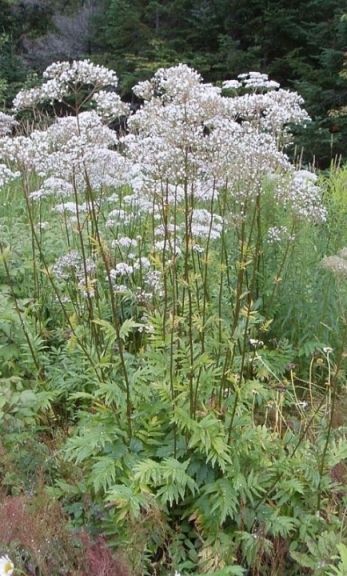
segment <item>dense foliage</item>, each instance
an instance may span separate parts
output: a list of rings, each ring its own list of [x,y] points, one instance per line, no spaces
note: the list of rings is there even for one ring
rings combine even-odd
[[[30,71],[40,71],[54,60],[87,56],[92,56],[94,60],[112,67],[121,75],[123,93],[129,98],[134,82],[149,76],[160,66],[183,62],[191,65],[203,74],[207,81],[220,81],[252,69],[268,73],[282,85],[294,88],[305,98],[306,106],[314,121],[305,132],[299,131],[296,152],[299,156],[303,145],[307,160],[328,168],[331,159],[341,155],[345,158],[347,145],[347,124],[345,112],[339,114],[331,113],[346,106],[347,82],[341,74],[347,42],[347,0],[208,0],[179,0],[159,2],[155,0],[105,0],[101,1],[85,0],[1,0],[2,53],[0,59],[0,77],[10,85],[8,97],[14,96],[19,83],[23,82]]]
[[[63,574],[106,576],[132,572],[139,575],[203,574],[268,576],[344,575],[346,567],[346,456],[345,425],[347,320],[346,170],[333,170],[329,180],[291,163],[285,151],[292,141],[290,126],[310,123],[301,98],[259,73],[244,74],[215,87],[186,65],[158,70],[150,80],[138,82],[133,93],[141,104],[135,112],[116,93],[118,79],[115,72],[86,60],[53,64],[46,69],[41,86],[20,91],[14,101],[16,117],[0,114],[0,178],[2,211],[0,218],[0,373],[2,392],[0,408],[1,444],[0,567],[9,554],[15,565],[43,576]],[[62,110],[62,116],[47,113]]]

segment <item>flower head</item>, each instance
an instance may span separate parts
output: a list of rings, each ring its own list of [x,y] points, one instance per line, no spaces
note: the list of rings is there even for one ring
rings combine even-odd
[[[13,572],[14,572],[14,565],[10,559],[7,555],[3,555],[5,556],[0,557],[0,576],[12,576]]]
[[[346,250],[344,247],[337,255],[327,256],[321,261],[322,267],[331,272],[336,276],[346,279],[347,275],[347,261],[345,252]]]

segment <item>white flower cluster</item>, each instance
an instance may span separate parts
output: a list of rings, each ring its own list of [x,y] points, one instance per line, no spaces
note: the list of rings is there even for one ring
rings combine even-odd
[[[125,262],[120,262],[116,264],[115,268],[111,270],[111,277],[115,278],[118,276],[128,276],[138,271],[142,271],[147,270],[152,267],[150,261],[147,257],[143,256],[137,258],[134,254],[129,254],[128,258],[134,261],[131,265]]]
[[[277,89],[281,86],[279,83],[269,79],[268,75],[263,73],[257,72],[250,72],[244,73],[239,75],[238,78],[240,82],[245,88],[255,90],[261,89],[262,90],[270,90]]]
[[[99,116],[95,111],[79,113],[78,119],[71,117],[59,118],[42,136],[48,140],[50,153],[46,155],[46,164],[45,168],[46,174],[60,176],[69,181],[73,181],[76,188],[82,191],[87,187],[100,191],[104,187],[118,187],[127,183],[128,173],[126,160],[114,148],[118,142],[117,133],[105,126]]]
[[[88,60],[80,60],[82,61],[64,62],[59,62],[51,64],[42,75],[46,80],[41,86],[26,90],[21,90],[14,99],[13,106],[16,111],[34,107],[38,104],[47,101],[62,101],[69,94],[84,85],[88,85],[93,86],[94,90],[99,90],[103,88],[110,87],[116,88],[118,84],[118,78],[114,71],[112,71],[102,66],[94,64]]]
[[[56,79],[45,82],[42,86],[29,89],[23,89],[17,94],[13,102],[13,107],[15,111],[27,109],[35,107],[36,105],[45,101],[53,102],[54,100],[61,101],[68,93],[68,87],[61,84]]]
[[[194,209],[192,215],[191,224],[191,228],[192,234],[194,238],[209,238],[215,240],[219,238],[221,234],[223,227],[223,218],[216,214],[211,214],[208,210],[204,209]]]
[[[135,271],[141,270],[139,271],[147,270],[151,267],[151,263],[149,259],[145,256],[139,256],[141,257],[135,259],[133,267],[134,268],[134,272]]]
[[[49,196],[61,197],[63,198],[69,196],[73,193],[73,186],[67,181],[61,178],[53,176],[46,179],[43,184],[41,188],[35,191],[30,194],[30,198],[34,200],[38,200],[44,198],[51,197]]]
[[[45,168],[47,155],[49,152],[49,144],[44,132],[34,131],[28,137],[22,136],[17,136],[13,138],[9,136],[0,139],[0,156],[6,161],[17,166],[19,170],[28,171],[28,172],[35,171],[38,175],[43,177],[47,176]]]
[[[159,271],[151,270],[153,271],[148,271],[144,279],[144,284],[146,288],[158,296],[161,296],[163,293],[163,285],[161,273]]]
[[[318,222],[325,220],[325,213],[315,175],[303,170],[295,171],[283,149],[283,143],[288,140],[290,123],[307,123],[308,118],[299,95],[280,88],[264,74],[252,72],[224,82],[223,89],[229,91],[229,97],[219,88],[203,82],[200,74],[183,64],[171,68],[158,70],[151,80],[139,83],[133,91],[145,101],[128,120],[128,133],[122,137],[106,125],[113,118],[129,114],[129,109],[114,91],[118,81],[115,73],[86,60],[81,62],[59,62],[50,66],[44,74],[45,82],[41,87],[21,92],[15,101],[18,109],[46,100],[59,100],[82,87],[89,86],[90,90],[86,99],[95,109],[56,119],[46,130],[35,130],[27,137],[9,135],[9,131],[0,138],[0,156],[10,165],[34,173],[42,178],[42,186],[31,194],[32,200],[50,198],[57,200],[53,210],[64,217],[65,222],[75,222],[78,214],[82,216],[86,231],[94,217],[100,218],[102,234],[115,250],[111,277],[116,291],[133,288],[139,277],[147,293],[159,294],[162,289],[160,275],[151,263],[151,255],[162,257],[169,266],[189,247],[198,255],[207,249],[207,240],[217,241],[230,222],[241,222],[260,198],[270,180],[273,184],[273,199],[296,217]],[[53,268],[54,273],[64,281],[74,277],[85,295],[91,295],[94,289],[93,262],[86,270],[79,254],[71,252],[58,261]],[[152,216],[154,223],[149,231],[150,241],[145,243],[133,237],[135,226]],[[288,236],[284,229],[273,228],[268,231],[268,242],[276,242]],[[0,168],[0,185],[17,174],[2,164]],[[222,219],[219,211],[224,202],[226,214]]]
[[[288,138],[290,123],[306,123],[310,119],[302,107],[303,101],[298,94],[279,89],[278,83],[270,82],[265,74],[253,73],[243,75],[236,81],[226,81],[223,87],[228,89],[247,88],[250,92],[231,98],[222,96],[221,90],[208,84],[203,84],[200,75],[183,64],[167,69],[160,69],[150,81],[142,82],[135,87],[134,92],[145,100],[143,106],[128,121],[130,133],[122,139],[126,155],[138,168],[135,188],[142,201],[146,200],[160,212],[163,203],[177,206],[189,196],[193,201],[217,199],[221,189],[227,188],[234,201],[240,206],[260,196],[264,180],[271,175],[286,175],[287,180],[294,180],[292,186],[286,186],[286,196],[277,193],[276,201],[289,202],[294,206],[293,189],[297,189],[297,212],[316,221],[321,207],[319,190],[306,187],[306,198],[289,161],[281,147]]]
[[[262,131],[270,133],[277,139],[281,136],[286,138],[286,142],[289,141],[290,135],[288,128],[291,124],[306,124],[310,119],[307,113],[303,108],[303,99],[297,93],[282,89],[262,93],[249,93],[229,99],[229,105],[230,113],[244,123],[248,123]]]
[[[128,182],[129,172],[127,160],[114,149],[118,142],[117,134],[112,130],[103,124],[102,120],[96,111],[79,113],[78,117],[70,116],[59,118],[45,131],[33,131],[29,137],[20,136],[13,138],[7,137],[0,139],[0,153],[5,160],[16,164],[22,170],[34,171],[40,176],[47,179],[47,184],[43,183],[42,188],[32,196],[39,198],[52,194],[63,195],[64,190],[67,195],[72,186],[80,192],[84,192],[88,187],[98,191],[105,187],[120,187]]]
[[[128,121],[130,134],[123,139],[127,156],[140,166],[143,184],[150,198],[154,191],[162,199],[166,194],[170,203],[180,202],[184,195],[182,184],[188,176],[191,183],[205,178],[203,164],[207,152],[204,137],[205,124],[222,111],[223,106],[219,89],[208,84],[202,84],[200,75],[183,64],[169,69],[160,69],[154,76],[152,80],[135,87],[135,93],[147,98],[144,104]],[[187,150],[191,151],[187,159]]]
[[[278,244],[282,242],[283,241],[293,241],[295,238],[295,236],[291,234],[286,226],[277,226],[273,227],[270,227],[267,232],[266,236],[266,240],[268,244]]]
[[[279,186],[275,192],[275,197],[279,203],[290,206],[294,215],[298,218],[312,221],[316,223],[321,223],[326,221],[327,213],[321,201],[321,191],[317,184],[317,175],[307,170],[298,170],[293,172],[291,177],[287,186]]]
[[[243,85],[238,80],[232,79],[231,80],[227,80],[223,82],[222,87],[225,90],[238,90]]]
[[[185,97],[190,98],[192,92],[202,81],[201,75],[184,64],[180,64],[170,68],[161,68],[156,72],[151,80],[138,83],[133,90],[136,96],[145,100],[150,100],[158,97],[168,101],[178,97]]]
[[[114,227],[129,224],[132,220],[132,215],[124,210],[120,208],[119,208],[112,210],[108,215],[107,221],[106,222],[106,226],[111,228]]]
[[[130,265],[125,262],[119,262],[114,268],[110,270],[110,275],[112,279],[115,279],[120,276],[128,276],[134,273],[134,266]]]
[[[163,293],[163,286],[161,274],[159,271],[152,269],[150,260],[145,255],[138,258],[133,255],[128,255],[133,257],[132,265],[127,262],[119,262],[110,271],[110,276],[116,293],[127,293],[131,294],[139,304],[144,305],[151,301],[154,296],[161,297]],[[143,288],[138,286],[133,289],[133,284],[136,278],[135,274],[140,272]]]
[[[14,172],[8,168],[5,164],[0,164],[0,188],[12,180],[17,178],[20,176],[19,172]]]
[[[122,236],[112,241],[112,247],[116,248],[129,250],[130,249],[136,248],[138,244],[138,240],[127,236]]]
[[[54,79],[63,84],[69,84],[76,85],[83,84],[96,86],[100,88],[110,86],[116,88],[118,84],[118,79],[115,72],[103,66],[93,64],[89,59],[74,61],[71,63],[66,61],[54,63],[47,67],[42,76],[47,79]]]
[[[130,106],[122,102],[118,94],[114,92],[109,92],[102,90],[94,95],[93,99],[96,103],[96,109],[98,114],[103,118],[108,121],[119,117],[128,115],[130,111]]]
[[[77,279],[81,282],[85,279],[85,275],[94,275],[96,268],[96,263],[90,258],[86,258],[84,262],[82,255],[77,250],[73,250],[59,258],[53,266],[52,271],[57,278],[59,280],[63,281]]]
[[[74,215],[88,213],[89,209],[88,203],[84,203],[80,204],[70,201],[72,202],[64,202],[60,204],[55,205],[52,210],[57,213],[60,214],[67,214]]]
[[[263,74],[255,72],[240,75],[238,79],[224,82],[223,89],[243,89],[246,93],[231,98],[222,95],[221,89],[202,82],[200,74],[183,64],[171,68],[158,70],[151,80],[139,83],[133,90],[146,101],[128,120],[129,133],[121,139],[102,122],[129,111],[112,90],[117,86],[117,78],[114,72],[85,60],[80,62],[59,62],[50,66],[44,74],[45,84],[26,95],[35,99],[37,89],[43,98],[58,99],[74,86],[89,85],[97,110],[57,119],[46,131],[34,131],[29,137],[1,138],[0,152],[6,161],[15,162],[22,169],[31,169],[46,179],[41,188],[32,194],[32,199],[54,195],[66,198],[73,192],[84,193],[87,188],[100,193],[104,188],[118,188],[130,184],[134,192],[122,200],[126,206],[112,210],[107,219],[107,227],[127,225],[137,216],[150,214],[160,221],[166,206],[178,207],[188,200],[191,206],[202,211],[204,202],[217,200],[221,190],[226,190],[240,212],[245,204],[260,196],[265,177],[283,175],[289,183],[274,194],[277,202],[294,207],[298,215],[318,221],[324,217],[318,186],[293,170],[288,159],[280,147],[291,123],[306,122],[308,117],[302,106],[302,100],[297,94],[281,89]],[[200,238],[208,232],[211,239],[218,238],[222,224],[217,222],[216,214],[210,214],[208,222],[192,222],[194,236]],[[58,211],[70,210],[67,202],[56,207]]]
[[[175,256],[180,256],[182,252],[181,247],[182,240],[180,234],[183,229],[181,226],[176,223],[168,223],[164,224],[160,224],[154,228],[154,249],[159,252],[166,252]]]
[[[0,138],[9,134],[11,134],[12,130],[18,123],[13,117],[9,115],[2,112],[0,112]]]
[[[132,214],[133,218],[140,217],[143,215],[153,214],[155,218],[158,213],[157,207],[153,203],[153,202],[150,198],[152,194],[155,194],[154,190],[150,193],[148,188],[144,185],[142,189],[139,185],[139,182],[135,182],[136,186],[130,177],[130,184],[133,184],[133,188],[134,192],[133,194],[126,195],[123,199],[124,204],[127,208]],[[143,194],[140,194],[142,190]]]

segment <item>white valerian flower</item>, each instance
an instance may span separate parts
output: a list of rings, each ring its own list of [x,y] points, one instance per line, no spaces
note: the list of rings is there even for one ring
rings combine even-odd
[[[212,240],[217,239],[220,237],[223,227],[223,218],[220,216],[215,214],[211,214],[208,210],[204,209],[195,209],[192,211],[191,226],[191,230],[193,237],[198,238],[211,238]]]
[[[99,115],[107,120],[111,120],[115,118],[129,114],[130,110],[130,107],[122,102],[119,96],[114,92],[109,92],[102,90],[94,95],[93,99],[96,103],[96,108]]]
[[[123,284],[119,284],[121,285],[115,285],[114,287],[114,291],[117,293],[123,294],[129,292],[129,288],[125,285]]]
[[[162,294],[163,285],[162,280],[161,274],[159,271],[155,271],[151,270],[153,271],[148,271],[145,276],[144,281],[145,287],[149,290],[150,290],[155,294],[159,296]]]
[[[138,243],[136,239],[128,237],[129,236],[122,236],[112,241],[111,245],[113,248],[117,248],[126,249],[136,248]]]
[[[155,241],[153,245],[153,246],[156,251],[163,252],[167,252],[175,256],[180,256],[182,253],[179,243],[180,245],[181,241],[177,236],[174,240],[168,239]]]
[[[94,91],[109,87],[116,88],[118,83],[118,79],[116,73],[102,66],[94,64],[88,60],[83,61],[63,62],[57,62],[52,64],[44,71],[43,76],[45,81],[41,86],[26,90],[21,90],[14,99],[13,106],[16,111],[33,107],[40,103],[47,101],[62,101],[69,93],[74,92],[83,85],[89,85],[94,87]]]
[[[280,84],[274,81],[268,79],[268,75],[258,72],[250,72],[248,73],[240,74],[238,77],[239,79],[246,88],[250,88],[254,90],[259,89],[271,90],[280,88]]]
[[[295,238],[295,236],[290,234],[287,227],[285,226],[275,226],[269,228],[266,235],[266,240],[268,244],[275,244],[280,243],[280,242],[285,240],[289,241],[293,241]]]
[[[18,123],[13,117],[2,112],[0,112],[0,137],[7,136],[5,135],[11,134],[12,130],[12,128],[19,124]]]
[[[271,174],[288,182],[274,198],[286,207],[289,203],[297,216],[311,219],[317,222],[324,221],[325,213],[320,200],[320,191],[311,178],[295,172],[282,147],[291,139],[289,125],[294,124],[304,124],[310,119],[303,107],[303,99],[296,93],[281,89],[264,74],[253,72],[242,75],[238,80],[226,81],[221,89],[205,83],[197,72],[183,64],[167,69],[160,69],[151,80],[138,84],[134,90],[136,95],[144,99],[144,103],[128,120],[129,133],[120,139],[126,157],[136,168],[129,183],[133,189],[132,203],[146,204],[145,211],[158,211],[160,220],[165,206],[177,208],[189,198],[191,206],[197,206],[196,202],[216,202],[221,191],[226,192],[241,209],[241,205],[250,205],[258,197]],[[192,220],[193,236],[216,238],[220,235],[221,223],[214,217],[203,223],[195,222],[196,213]],[[222,96],[222,89],[236,90],[243,87],[243,92],[233,97]]]
[[[204,243],[228,233],[229,225],[242,222],[269,182],[275,202],[290,210],[295,219],[309,219],[317,224],[327,219],[316,175],[304,170],[295,170],[282,148],[290,136],[289,126],[294,123],[306,123],[309,119],[299,95],[281,88],[264,74],[255,71],[242,75],[236,80],[226,80],[221,88],[204,82],[200,74],[183,64],[157,71],[152,79],[138,84],[133,91],[145,101],[129,118],[126,136],[111,129],[104,122],[128,111],[116,93],[117,78],[114,72],[85,60],[80,62],[57,62],[46,69],[42,86],[21,93],[17,101],[17,108],[49,100],[61,100],[72,92],[90,88],[87,100],[95,109],[55,119],[46,130],[34,130],[28,137],[14,136],[8,127],[0,141],[0,154],[4,162],[22,171],[26,170],[40,177],[41,187],[29,195],[32,200],[48,197],[56,199],[53,211],[62,215],[68,224],[88,222],[90,216],[104,219],[107,234],[111,234],[117,239],[111,242],[122,262],[113,271],[113,277],[127,277],[139,268],[144,271],[146,260],[132,264],[131,271],[125,266],[137,244],[131,236],[138,223],[152,216],[154,223],[152,249],[162,252],[168,264],[167,252],[174,258],[178,256],[187,237],[196,254],[204,250]],[[283,226],[268,230],[268,243],[293,239]],[[0,169],[0,183],[13,177],[5,163]],[[221,218],[220,212],[220,194],[224,197],[229,210]],[[104,212],[104,204],[114,202],[110,211]],[[86,201],[90,197],[90,189],[95,193],[95,199]],[[3,125],[11,126],[11,119],[5,119]],[[189,208],[188,219],[181,218]],[[126,195],[115,192],[126,189]],[[140,249],[138,256],[147,257]]]
[[[233,80],[227,80],[223,82],[222,87],[223,89],[227,90],[234,89],[232,90],[238,89],[242,86],[241,82],[237,81],[239,80],[231,79]]]
[[[131,275],[134,271],[134,270],[133,266],[128,264],[124,262],[119,262],[115,267],[115,268],[110,270],[110,275],[112,279],[116,278],[119,276],[124,276]]]
[[[10,181],[18,177],[19,177],[19,172],[14,172],[8,168],[5,164],[0,164],[0,187],[4,186],[6,184]]]
[[[7,555],[3,555],[5,556],[0,557],[0,576],[11,576],[14,572],[14,565],[10,559]]]
[[[289,170],[287,181],[279,184],[276,188],[274,195],[277,202],[285,206],[290,206],[294,216],[299,219],[309,220],[317,224],[326,222],[327,212],[322,203],[322,192],[317,183],[317,176],[313,173],[306,170]]]
[[[63,197],[70,196],[73,192],[73,188],[72,184],[61,178],[55,177],[53,176],[46,179],[43,184],[41,188],[29,194],[29,197],[34,200],[45,198],[50,196]]]
[[[118,84],[118,79],[115,72],[107,68],[100,65],[93,64],[89,59],[84,60],[74,61],[71,63],[67,61],[53,63],[43,72],[43,77],[49,79],[55,79],[61,83],[94,85],[100,87],[105,87],[110,86],[115,88]]]
[[[145,269],[149,269],[151,266],[150,260],[147,257],[143,256],[134,261],[134,263],[133,268],[134,266],[134,271],[139,270]]]
[[[71,214],[75,214],[78,212],[80,214],[88,212],[89,206],[85,203],[79,205],[73,202],[66,202],[61,204],[57,204],[53,209],[53,211],[58,213],[60,214],[64,214],[65,212]]]
[[[76,277],[79,281],[84,280],[86,275],[94,275],[96,268],[96,264],[92,259],[88,257],[84,259],[76,250],[71,250],[71,251],[59,257],[53,266],[52,271],[58,280],[63,281]]]
[[[131,220],[131,215],[129,214],[125,211],[122,209],[118,208],[113,210],[108,214],[107,222],[106,220],[106,225],[107,227],[111,227],[123,224],[128,224]]]

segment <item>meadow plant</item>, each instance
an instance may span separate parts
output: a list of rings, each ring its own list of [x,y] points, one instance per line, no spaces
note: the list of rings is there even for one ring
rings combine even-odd
[[[117,79],[115,72],[84,61],[55,63],[46,70],[41,87],[20,91],[13,104],[19,118],[32,118],[32,132],[11,134],[4,128],[0,142],[0,186],[16,178],[21,182],[32,253],[30,311],[21,312],[20,298],[11,280],[15,266],[10,237],[0,247],[5,273],[33,361],[32,378],[48,391],[60,390],[60,404],[67,403],[73,416],[62,450],[65,460],[82,467],[85,480],[79,498],[86,494],[101,508],[99,525],[115,542],[131,547],[134,567],[139,573],[208,572],[225,569],[227,574],[300,574],[306,539],[315,537],[328,524],[335,531],[341,505],[329,469],[344,458],[342,435],[334,435],[332,452],[328,455],[322,422],[327,394],[320,392],[317,399],[300,389],[293,367],[295,352],[289,342],[269,334],[285,269],[303,229],[323,229],[328,216],[315,173],[293,165],[285,151],[291,140],[291,125],[309,122],[300,97],[258,73],[248,73],[217,87],[203,82],[201,75],[184,64],[156,71],[152,79],[135,85],[134,94],[142,103],[134,112],[116,95]],[[65,469],[51,491],[69,503],[66,486],[74,482]],[[321,354],[322,380],[331,372],[331,356]],[[42,118],[49,106],[55,113],[43,129]],[[322,518],[321,507],[331,498],[334,503]],[[59,403],[53,395],[49,409],[59,413]],[[320,447],[325,457],[316,457]],[[329,558],[336,552],[332,543]],[[110,128],[117,119],[118,130]]]

